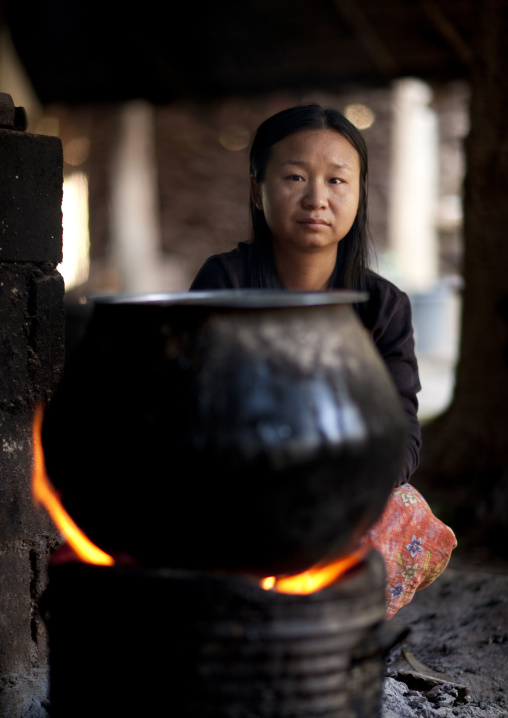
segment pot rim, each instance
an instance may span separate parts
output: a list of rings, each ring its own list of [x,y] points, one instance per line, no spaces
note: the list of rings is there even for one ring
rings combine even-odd
[[[227,307],[264,308],[294,307],[303,306],[320,306],[342,304],[353,304],[366,301],[368,297],[368,293],[346,290],[320,291],[311,291],[307,292],[283,290],[249,289],[220,289],[216,290],[177,292],[132,293],[120,294],[98,295],[88,297],[87,302],[97,305],[154,305],[158,306],[177,305]]]

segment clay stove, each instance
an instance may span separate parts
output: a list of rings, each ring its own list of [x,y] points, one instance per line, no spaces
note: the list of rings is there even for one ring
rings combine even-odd
[[[158,715],[221,718],[302,716],[372,718],[379,715],[385,651],[394,641],[394,635],[384,635],[384,572],[380,557],[373,553],[354,570],[329,587],[307,596],[265,592],[252,577],[185,571],[108,568],[71,563],[50,568],[50,588],[46,597],[51,649],[51,718],[102,716],[141,716]]]

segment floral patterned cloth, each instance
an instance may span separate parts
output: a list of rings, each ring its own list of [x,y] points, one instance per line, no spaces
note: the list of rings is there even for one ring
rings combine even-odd
[[[450,559],[452,550],[458,545],[453,531],[436,517],[423,497],[414,487],[406,483],[392,490],[381,517],[368,532],[362,541],[363,545],[370,545],[379,551],[383,557],[387,574],[386,599],[386,618],[391,619],[399,609],[411,601],[416,591],[427,587],[444,571]]]

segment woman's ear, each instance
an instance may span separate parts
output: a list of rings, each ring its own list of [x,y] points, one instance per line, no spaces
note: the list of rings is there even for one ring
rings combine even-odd
[[[261,194],[261,188],[260,183],[257,183],[252,174],[250,177],[250,183],[251,195],[256,208],[262,211],[263,209]]]

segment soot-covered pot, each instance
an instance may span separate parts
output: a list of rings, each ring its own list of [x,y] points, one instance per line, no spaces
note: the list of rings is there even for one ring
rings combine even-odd
[[[243,571],[264,575],[298,572],[323,559],[346,554],[379,515],[402,463],[407,427],[397,394],[383,363],[352,307],[366,296],[347,292],[301,293],[240,290],[132,296],[122,295],[96,299],[86,334],[68,364],[62,381],[44,417],[43,442],[48,473],[70,514],[95,543],[110,553],[128,553],[143,565]]]

